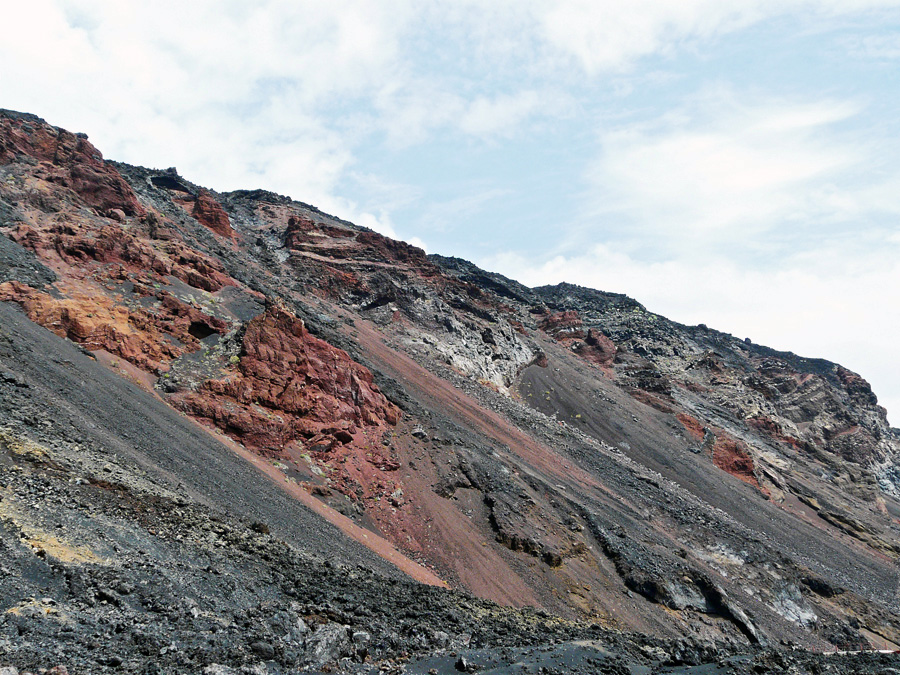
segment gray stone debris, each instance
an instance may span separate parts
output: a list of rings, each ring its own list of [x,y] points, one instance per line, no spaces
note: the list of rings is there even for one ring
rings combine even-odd
[[[311,667],[320,668],[329,663],[333,662],[349,653],[350,640],[349,627],[335,623],[330,623],[320,627],[308,638],[305,659],[305,664]]]

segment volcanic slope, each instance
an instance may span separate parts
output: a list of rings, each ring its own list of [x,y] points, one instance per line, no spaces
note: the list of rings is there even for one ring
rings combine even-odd
[[[3,413],[14,445],[64,443],[74,464],[96,447],[146,474],[155,494],[247,519],[293,548],[364,568],[388,581],[402,572],[512,606],[536,605],[568,619],[664,637],[724,641],[732,650],[782,642],[814,649],[894,648],[900,643],[897,437],[865,380],[835,364],[772,351],[705,328],[676,325],[624,297],[571,286],[531,289],[457,259],[435,256],[322,213],[311,206],[260,190],[220,194],[193,184],[173,170],[154,170],[106,161],[86,140],[29,115],[4,111],[0,115],[0,297],[22,311],[3,308],[7,390],[37,396],[29,407],[5,396]],[[92,532],[84,533],[69,566],[93,564]],[[28,464],[37,481],[53,464]],[[29,526],[4,515],[26,540]],[[64,337],[90,355],[56,345]],[[40,337],[29,320],[54,332]]]

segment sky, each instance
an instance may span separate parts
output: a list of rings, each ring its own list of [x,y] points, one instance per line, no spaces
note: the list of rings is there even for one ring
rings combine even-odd
[[[532,286],[566,281],[631,296],[655,312],[686,324],[700,323],[782,350],[837,361],[867,378],[895,424],[900,424],[900,85],[900,0],[327,0],[211,0],[135,2],[128,0],[0,0],[5,31],[0,46],[0,107],[30,112],[68,130],[85,132],[107,158],[158,168],[174,166],[188,179],[219,191],[265,187],[438,254],[459,256]]]

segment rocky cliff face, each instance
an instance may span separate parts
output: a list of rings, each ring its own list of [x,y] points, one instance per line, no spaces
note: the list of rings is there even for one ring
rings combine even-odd
[[[900,556],[900,441],[865,380],[836,364],[780,353],[706,328],[680,325],[647,311],[631,298],[568,285],[531,289],[458,259],[434,256],[281,196],[257,190],[220,194],[193,184],[172,169],[154,170],[105,161],[86,140],[29,115],[0,111],[0,302],[13,303],[33,322],[78,345],[110,376],[132,382],[230,457],[309,517],[308,507],[413,578],[449,585],[510,606],[540,606],[567,621],[726,644],[733,650],[783,642],[815,649],[900,646],[897,561]],[[21,439],[40,435],[41,415],[7,410],[1,420]],[[315,643],[300,635],[294,650],[272,650],[284,666],[299,664]],[[141,457],[171,481],[185,480],[169,459]],[[301,552],[321,547],[285,530],[285,538]],[[0,356],[12,389],[17,390],[13,356]],[[58,559],[59,574],[86,561]],[[178,497],[209,504],[209,492]],[[214,477],[218,467],[203,464],[199,475]],[[61,429],[53,442],[78,443]],[[36,481],[52,465],[32,466]],[[420,647],[431,649],[444,638],[430,637]]]

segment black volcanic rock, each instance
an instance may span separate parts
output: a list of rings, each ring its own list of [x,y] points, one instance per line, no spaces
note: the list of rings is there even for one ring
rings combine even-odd
[[[32,251],[26,249],[4,236],[0,236],[0,283],[15,280],[35,288],[43,288],[57,280],[56,274],[41,263]]]

